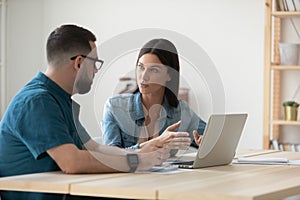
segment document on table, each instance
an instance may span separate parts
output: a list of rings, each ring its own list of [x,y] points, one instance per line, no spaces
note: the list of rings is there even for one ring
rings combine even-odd
[[[252,158],[240,157],[242,158],[238,158],[232,161],[233,164],[255,164],[272,165],[300,165],[300,160],[290,160],[286,158],[273,158],[269,157],[263,158],[262,157],[256,158]]]
[[[163,165],[159,166],[155,166],[148,170],[142,171],[137,171],[137,173],[146,173],[163,174],[173,174],[185,172],[188,170],[178,168],[178,166],[176,165],[171,165],[168,163],[164,163]],[[191,171],[190,169],[189,171]]]

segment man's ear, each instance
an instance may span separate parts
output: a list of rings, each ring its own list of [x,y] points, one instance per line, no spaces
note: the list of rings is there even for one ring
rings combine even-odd
[[[79,70],[82,62],[83,60],[84,59],[80,56],[77,56],[75,60],[74,61],[74,66],[75,70]]]

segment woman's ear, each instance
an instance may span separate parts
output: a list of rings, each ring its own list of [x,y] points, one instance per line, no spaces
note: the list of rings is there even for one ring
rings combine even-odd
[[[169,74],[167,76],[167,82],[172,80],[171,79],[171,78]]]

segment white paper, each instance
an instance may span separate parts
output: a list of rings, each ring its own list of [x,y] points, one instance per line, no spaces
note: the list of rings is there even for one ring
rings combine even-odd
[[[300,165],[300,160],[290,160],[286,158],[272,158],[268,157],[264,158],[261,157],[257,158],[248,158],[242,157],[232,161],[233,164],[256,164],[273,165]]]
[[[177,165],[164,164],[160,166],[155,166],[148,170],[142,171],[137,171],[137,173],[147,173],[164,174],[170,174],[181,173],[185,171],[186,170],[179,169]]]

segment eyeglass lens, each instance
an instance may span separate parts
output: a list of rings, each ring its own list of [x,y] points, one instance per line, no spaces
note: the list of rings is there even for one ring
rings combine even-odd
[[[99,61],[95,61],[95,66],[98,71],[102,66],[103,63]]]

